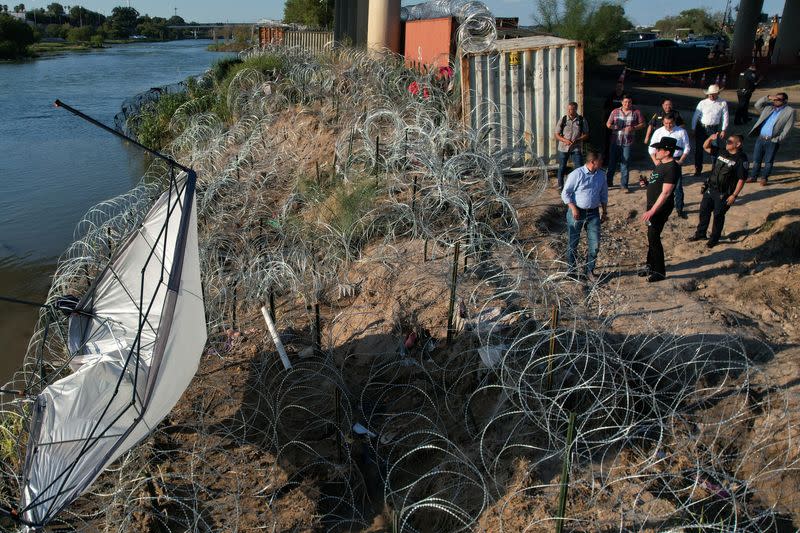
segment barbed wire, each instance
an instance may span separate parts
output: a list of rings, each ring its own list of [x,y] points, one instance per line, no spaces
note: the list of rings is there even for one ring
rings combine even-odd
[[[513,135],[503,147],[461,124],[457,101],[438,72],[421,73],[406,68],[400,59],[378,61],[359,51],[331,50],[315,56],[301,49],[273,47],[247,53],[277,55],[288,68],[279,78],[244,68],[233,78],[226,102],[233,125],[189,101],[174,114],[170,127],[178,134],[168,151],[197,170],[199,239],[209,338],[200,372],[177,408],[143,445],[130,452],[61,518],[75,531],[367,529],[381,516],[398,531],[541,531],[554,527],[559,467],[565,452],[571,459],[567,524],[575,530],[701,529],[711,531],[766,531],[782,517],[770,490],[791,480],[798,467],[797,420],[785,391],[771,384],[754,360],[771,356],[770,346],[730,335],[687,335],[676,325],[642,323],[640,335],[620,334],[597,308],[609,294],[594,286],[588,292],[566,275],[557,239],[523,240],[517,197],[532,205],[547,185],[543,162]],[[76,228],[76,241],[60,259],[47,302],[83,292],[121,240],[142,222],[167,171],[155,165],[134,191],[91,209]],[[65,318],[44,309],[23,366],[10,386],[26,390],[28,398],[1,397],[0,429],[8,447],[0,476],[0,503],[11,508],[19,491],[30,397],[65,369],[68,354]],[[274,302],[277,328],[294,365],[287,370],[275,355],[258,310]],[[569,413],[576,413],[575,446],[567,446]],[[447,326],[454,279],[454,323]]]

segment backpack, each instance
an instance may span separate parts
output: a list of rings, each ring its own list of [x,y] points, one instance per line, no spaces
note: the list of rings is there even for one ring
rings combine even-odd
[[[579,129],[578,137],[581,137],[583,135],[584,119],[581,115],[577,114],[576,117],[578,119]],[[567,115],[563,115],[561,120],[559,130],[559,135],[563,136],[564,129],[566,125]]]

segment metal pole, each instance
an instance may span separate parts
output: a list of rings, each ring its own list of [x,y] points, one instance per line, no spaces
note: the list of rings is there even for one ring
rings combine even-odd
[[[550,390],[552,386],[552,379],[553,357],[555,350],[556,334],[555,332],[558,324],[559,316],[559,311],[558,307],[554,305],[552,308],[550,324],[551,326],[551,335],[549,345],[549,353],[547,369],[547,390]]]
[[[569,475],[571,452],[573,442],[574,430],[576,415],[574,412],[570,412],[567,433],[567,439],[562,466],[561,481],[558,506],[558,511],[556,525],[556,533],[562,533],[566,504],[569,480]]]
[[[453,323],[456,293],[458,270],[458,263],[460,248],[460,242],[456,242],[454,252],[451,282],[450,298],[448,311],[447,332],[447,344],[451,343],[453,335]]]
[[[186,172],[195,173],[191,169],[180,164],[174,160],[140,143],[91,117],[64,103],[57,99],[54,106],[62,108],[87,121],[98,127],[107,131],[138,147],[144,151],[156,157],[176,166]]]

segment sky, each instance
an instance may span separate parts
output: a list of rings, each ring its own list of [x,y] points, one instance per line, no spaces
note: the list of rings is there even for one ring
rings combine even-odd
[[[230,0],[223,2],[216,0],[130,0],[129,4],[143,14],[154,16],[169,17],[176,13],[187,21],[206,22],[255,22],[262,18],[278,19],[282,18],[284,1],[280,0]],[[629,18],[637,25],[651,24],[664,16],[678,14],[681,10],[697,7],[705,7],[715,11],[724,11],[727,0],[671,0],[667,2],[654,2],[654,0],[627,0],[624,4]],[[521,25],[532,24],[532,15],[536,4],[535,0],[483,0],[496,16],[519,17]],[[62,5],[80,5],[89,9],[108,15],[116,5],[128,5],[128,0],[74,0],[73,4],[68,0],[61,0]],[[770,15],[782,13],[784,0],[764,0],[764,11]],[[54,0],[38,0],[30,2],[21,0],[28,9],[45,7]],[[402,0],[402,5],[416,4],[420,0]],[[730,0],[734,6],[738,6],[739,0]]]

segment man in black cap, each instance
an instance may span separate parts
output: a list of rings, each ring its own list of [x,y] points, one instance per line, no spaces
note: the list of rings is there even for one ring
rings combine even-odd
[[[648,248],[647,261],[644,269],[639,272],[639,276],[647,276],[647,282],[657,282],[666,278],[664,252],[661,240],[661,233],[674,207],[674,189],[681,176],[681,166],[674,160],[673,155],[677,147],[676,139],[669,137],[663,137],[657,142],[650,146],[656,150],[655,157],[658,162],[647,182],[641,185],[647,187],[647,211],[642,215],[642,220],[647,223]]]
[[[704,189],[700,206],[699,221],[695,234],[687,240],[692,242],[706,239],[706,232],[713,212],[714,217],[711,235],[706,246],[711,248],[718,244],[723,229],[726,213],[733,204],[743,188],[747,175],[748,158],[742,149],[743,137],[740,135],[731,135],[726,139],[725,148],[720,149],[713,166],[710,176],[704,185]],[[720,132],[704,141],[704,149],[711,154],[711,146],[712,139],[720,137]]]

